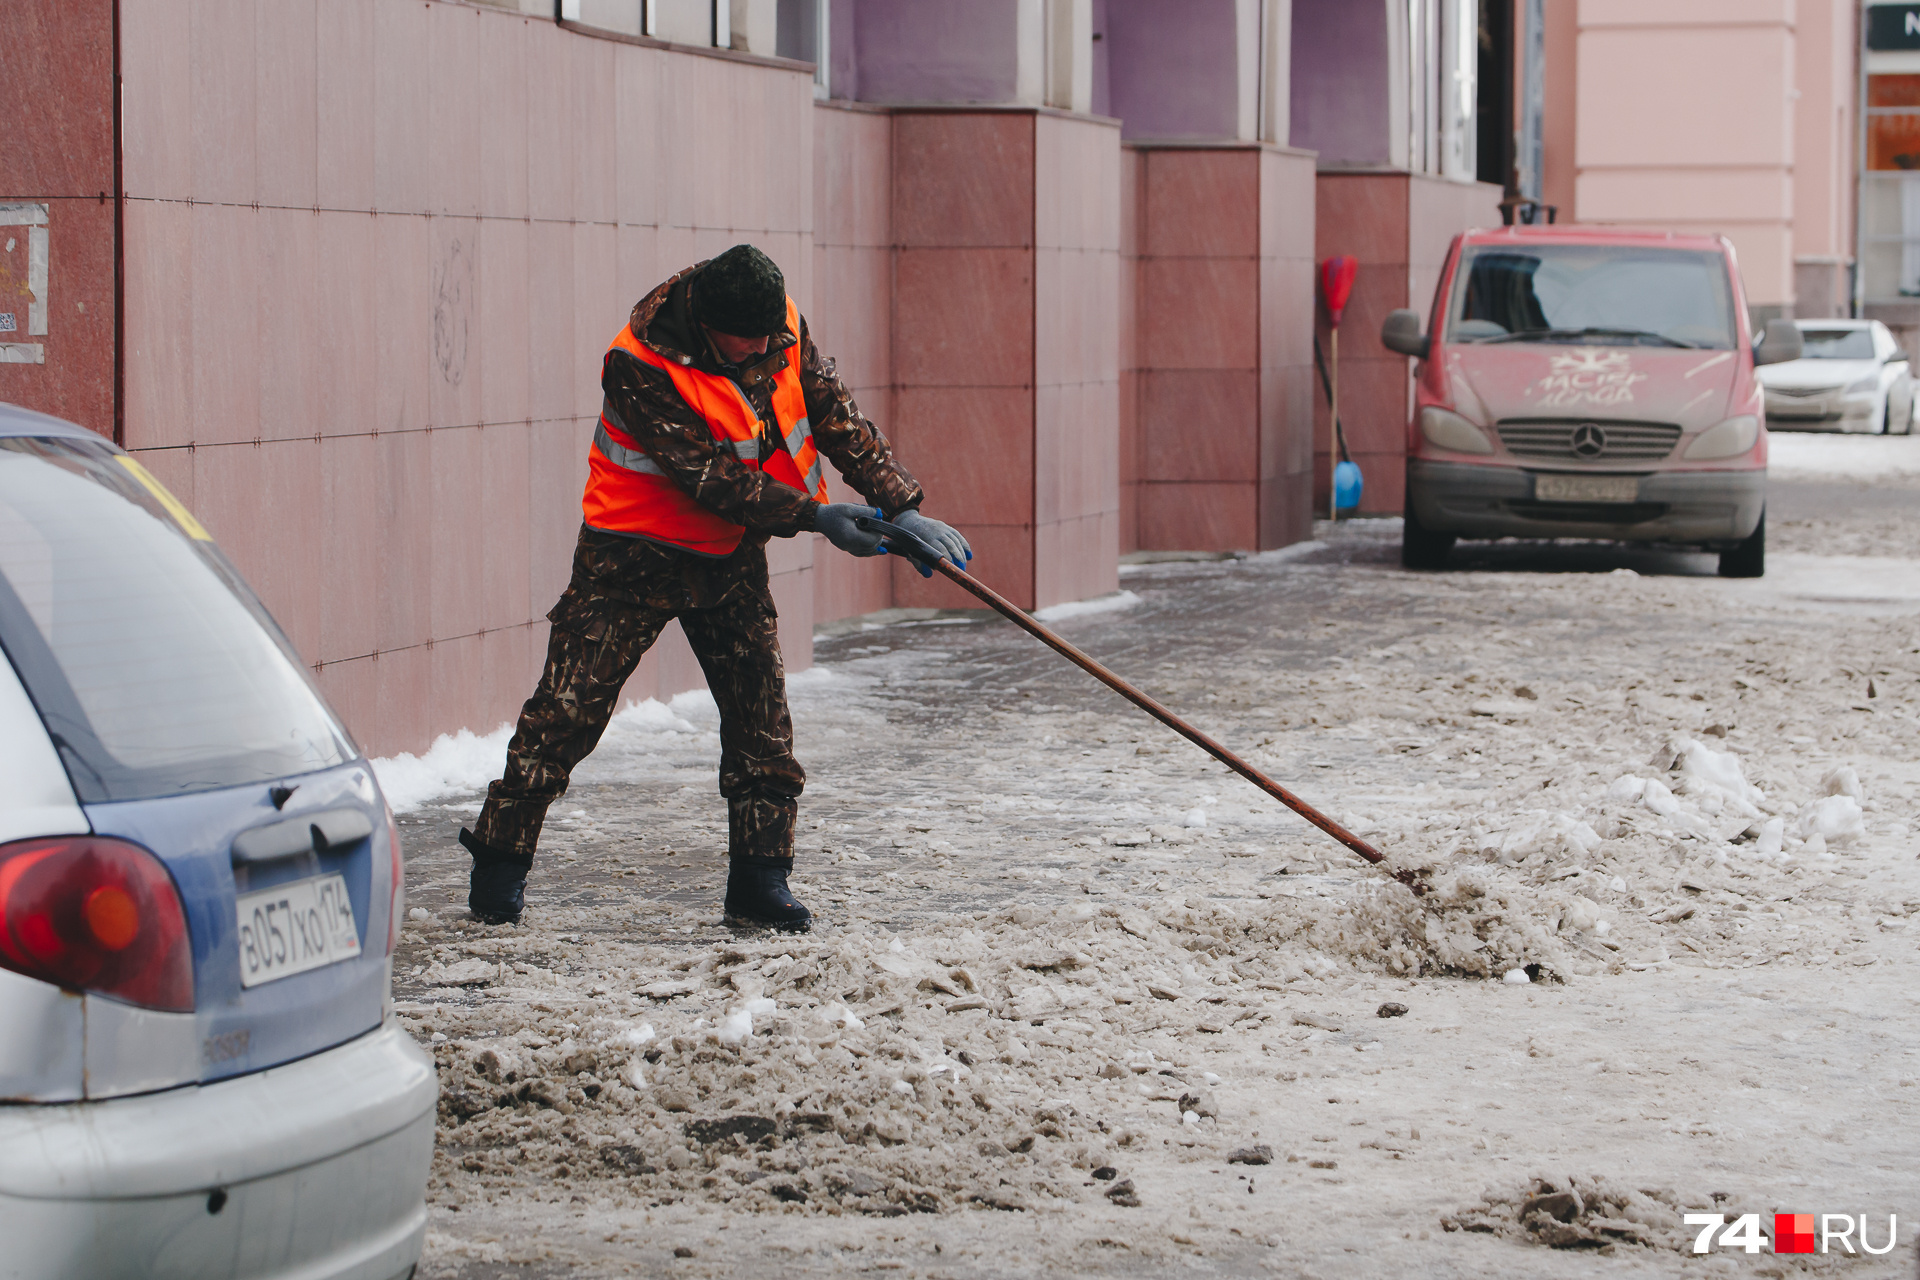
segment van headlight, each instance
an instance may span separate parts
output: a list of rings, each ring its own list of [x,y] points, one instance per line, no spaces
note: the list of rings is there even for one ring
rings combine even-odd
[[[1460,415],[1441,408],[1430,406],[1420,411],[1419,422],[1422,435],[1428,442],[1436,447],[1464,453],[1487,455],[1494,452],[1493,445],[1482,430]]]
[[[1689,445],[1684,454],[1685,460],[1703,460],[1727,458],[1741,455],[1752,449],[1758,439],[1760,428],[1759,419],[1752,415],[1740,415],[1721,422],[1703,432]]]

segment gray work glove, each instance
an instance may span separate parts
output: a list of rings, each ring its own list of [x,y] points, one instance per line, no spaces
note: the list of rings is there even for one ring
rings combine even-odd
[[[867,557],[882,553],[882,536],[879,532],[859,529],[855,523],[857,517],[880,517],[881,513],[877,508],[848,503],[829,503],[818,506],[814,511],[815,529],[824,535],[835,547],[854,556]]]
[[[965,568],[972,558],[970,546],[966,540],[957,530],[943,522],[925,516],[917,508],[900,512],[891,522],[926,542],[940,552],[956,567]]]

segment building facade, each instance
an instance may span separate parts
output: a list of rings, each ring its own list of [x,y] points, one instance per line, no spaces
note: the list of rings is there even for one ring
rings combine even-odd
[[[1368,510],[1396,511],[1408,370],[1374,341],[1384,310],[1422,299],[1453,232],[1499,219],[1512,59],[1479,0],[648,0],[18,0],[0,9],[0,73],[42,123],[0,139],[1,325],[0,398],[68,417],[121,442],[193,507],[256,586],[369,752],[419,749],[439,733],[508,720],[538,674],[549,606],[567,577],[604,350],[634,301],[671,271],[746,239],[778,260],[816,335],[930,493],[929,509],[968,532],[983,579],[1029,608],[1114,590],[1120,557],[1133,551],[1257,550],[1303,538],[1324,498],[1328,425],[1314,355],[1328,337],[1314,286],[1316,260],[1349,252],[1364,262],[1343,355],[1343,418],[1368,478]],[[890,560],[852,560],[805,536],[770,548],[789,666],[805,668],[817,624],[882,608],[972,603]],[[698,667],[673,629],[629,685],[635,699],[698,686]]]
[[[1847,316],[1898,298],[1870,247],[1862,271],[1855,271],[1862,147],[1861,90],[1863,10],[1859,0],[1688,0],[1660,5],[1644,0],[1527,0],[1540,25],[1541,92],[1534,104],[1543,157],[1536,184],[1523,172],[1522,192],[1555,207],[1560,221],[1648,226],[1726,235],[1736,248],[1754,318]],[[1865,210],[1899,235],[1893,184],[1869,169]],[[1920,71],[1920,53],[1869,53],[1868,62],[1889,58]],[[1516,124],[1526,130],[1528,105],[1523,93]],[[1867,13],[1920,8],[1908,5],[1868,6]],[[1902,253],[1890,240],[1881,258]]]

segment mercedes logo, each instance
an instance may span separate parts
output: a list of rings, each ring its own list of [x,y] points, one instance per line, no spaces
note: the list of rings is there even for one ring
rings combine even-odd
[[[1571,437],[1571,448],[1574,453],[1585,458],[1599,457],[1607,448],[1607,435],[1601,427],[1592,423],[1583,423],[1575,428]]]

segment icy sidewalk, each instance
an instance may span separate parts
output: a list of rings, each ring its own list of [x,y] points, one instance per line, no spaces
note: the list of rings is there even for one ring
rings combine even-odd
[[[553,816],[522,929],[484,930],[463,921],[452,831],[469,798],[408,820],[416,905],[400,958],[401,1012],[439,1057],[446,1094],[428,1274],[494,1274],[514,1260],[587,1274],[733,1274],[772,1255],[786,1275],[881,1267],[953,1275],[1100,1273],[1577,1275],[1594,1264],[1549,1242],[1610,1249],[1635,1275],[1677,1272],[1688,1208],[1912,1213],[1920,1186],[1901,1143],[1916,1117],[1915,1035],[1899,1013],[1912,986],[1915,621],[1871,604],[1847,615],[1787,595],[1731,594],[1716,579],[1653,575],[1666,560],[1615,553],[1611,573],[1563,573],[1578,555],[1516,550],[1490,571],[1410,576],[1393,567],[1392,529],[1364,523],[1301,555],[1130,571],[1131,608],[1061,621],[1074,640],[1432,879],[1423,906],[1004,623],[897,627],[827,642],[793,694],[800,753],[810,773],[798,880],[823,923],[807,938],[733,937],[715,926],[724,832],[711,707],[675,705],[677,724],[623,726]],[[1518,1220],[1529,1194],[1567,1182],[1588,1191],[1572,1221]]]

